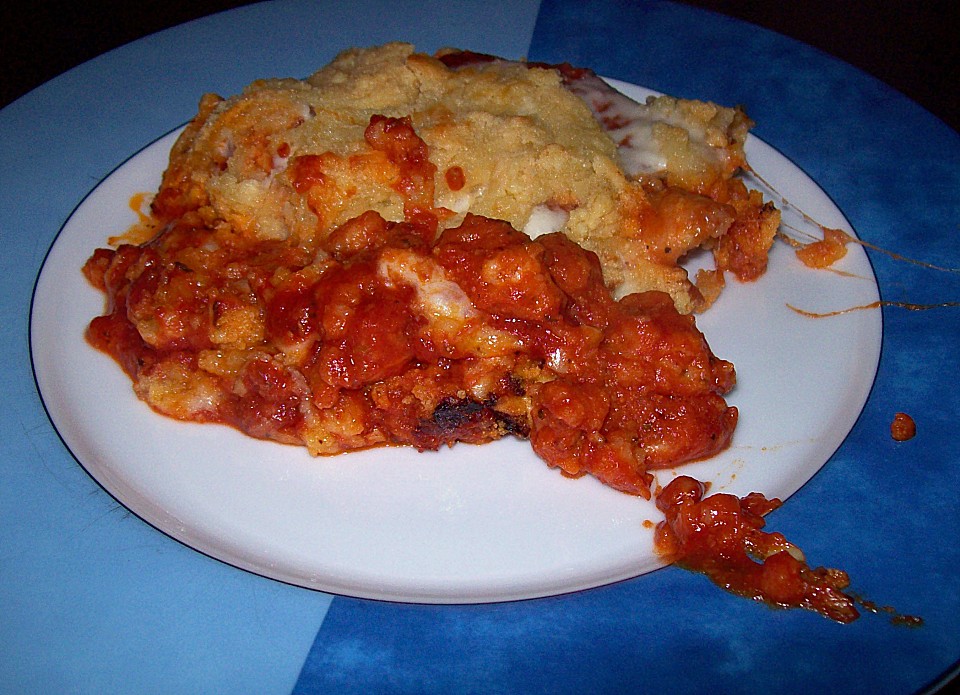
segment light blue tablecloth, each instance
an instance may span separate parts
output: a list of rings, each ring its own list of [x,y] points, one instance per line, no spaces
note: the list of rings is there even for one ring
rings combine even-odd
[[[33,282],[58,229],[89,190],[129,155],[191,116],[201,92],[233,93],[256,77],[309,74],[344,47],[404,39],[429,52],[447,44],[507,56],[590,66],[601,74],[682,96],[745,104],[760,136],[794,161],[826,190],[863,238],[938,265],[960,267],[956,242],[960,213],[960,135],[885,85],[811,48],[745,24],[669,2],[370,2],[279,2],[249,6],[156,34],[76,68],[0,111],[0,307],[0,371],[5,415],[0,426],[0,690],[7,692],[706,692],[845,692],[902,693],[921,691],[954,667],[960,654],[960,558],[957,551],[960,444],[957,435],[960,308],[915,312],[885,308],[883,353],[874,391],[858,423],[829,464],[776,514],[776,526],[820,562],[843,566],[882,601],[925,617],[925,627],[909,630],[872,615],[843,627],[806,612],[776,612],[718,591],[701,577],[671,568],[612,586],[553,598],[478,606],[419,606],[333,597],[247,574],[182,546],[128,513],[84,472],[57,438],[36,392],[29,358],[28,319]],[[937,273],[870,252],[884,299],[926,303],[960,300],[957,274]],[[923,434],[903,447],[884,436],[893,409],[912,413]]]

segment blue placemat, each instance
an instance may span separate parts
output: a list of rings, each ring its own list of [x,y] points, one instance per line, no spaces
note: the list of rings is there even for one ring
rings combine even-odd
[[[802,546],[813,563],[848,568],[858,592],[926,619],[924,628],[893,626],[887,616],[866,615],[853,625],[839,626],[809,613],[776,611],[723,594],[701,577],[672,568],[603,588],[550,599],[483,606],[411,606],[336,598],[305,664],[295,692],[746,692],[845,692],[902,693],[922,690],[953,666],[960,652],[957,532],[960,518],[954,493],[960,450],[953,423],[960,406],[954,383],[959,373],[960,308],[916,312],[885,308],[883,353],[874,391],[856,427],[825,469],[771,517],[771,525]],[[861,237],[888,249],[945,266],[960,266],[954,241],[960,219],[960,137],[921,108],[874,79],[811,48],[741,22],[667,2],[580,3],[573,0],[543,1],[528,55],[532,60],[589,66],[600,73],[679,96],[743,104],[759,124],[755,132],[816,179],[846,215]],[[884,299],[922,304],[960,300],[960,278],[870,252]],[[888,434],[893,412],[903,410],[916,417],[920,434],[911,442],[895,443]]]

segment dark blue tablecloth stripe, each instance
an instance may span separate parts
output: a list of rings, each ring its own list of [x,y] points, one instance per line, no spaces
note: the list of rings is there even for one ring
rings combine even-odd
[[[885,616],[868,615],[853,625],[839,626],[808,613],[775,611],[725,595],[700,577],[671,568],[616,585],[549,599],[479,606],[420,606],[336,598],[302,670],[295,692],[815,692],[905,693],[921,690],[955,663],[960,652],[960,581],[957,576],[960,518],[956,497],[960,456],[954,423],[960,406],[956,385],[959,369],[960,308],[916,312],[887,308],[881,366],[871,398],[852,433],[824,470],[770,518],[774,528],[797,540],[814,563],[844,566],[867,597],[925,617],[926,625],[918,630],[894,626]],[[956,241],[960,215],[960,137],[940,121],[880,82],[809,47],[734,20],[668,2],[544,0],[529,53],[530,59],[590,66],[599,73],[681,96],[744,104],[758,123],[756,133],[788,156],[823,186],[864,238],[904,254],[948,266],[960,266]],[[870,252],[885,299],[922,303],[960,301],[958,274],[936,271]],[[889,440],[888,423],[895,410],[909,411],[918,421],[919,437],[902,445]]]

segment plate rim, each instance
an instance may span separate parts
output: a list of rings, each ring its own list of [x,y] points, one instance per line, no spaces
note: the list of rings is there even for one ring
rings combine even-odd
[[[159,532],[191,550],[226,565],[289,585],[337,595],[402,603],[455,604],[498,603],[565,595],[634,579],[668,565],[663,564],[654,569],[605,576],[602,580],[577,586],[553,587],[556,581],[549,582],[539,591],[522,590],[512,593],[496,592],[495,596],[409,595],[401,591],[365,590],[319,581],[313,584],[266,570],[263,565],[248,561],[234,553],[219,553],[193,541],[196,537],[186,532],[178,533],[164,526],[161,515],[133,507],[119,495],[116,489],[103,480],[104,476],[95,474],[103,468],[97,464],[81,460],[55,418],[41,384],[36,355],[36,317],[38,294],[48,262],[64,232],[77,213],[102,185],[127,164],[161,141],[184,128],[190,121],[185,121],[151,140],[126,157],[92,185],[69,213],[50,242],[34,279],[28,311],[28,338],[31,373],[42,407],[56,434],[70,455],[95,483],[126,510]],[[883,350],[884,324],[882,311],[877,311],[876,340],[876,359],[861,398],[858,403],[856,415],[826,459],[797,487],[783,499],[792,496],[820,474],[847,440],[861,418],[875,388]],[[819,183],[794,161],[774,146],[752,133],[747,137],[758,142],[786,161],[828,199],[849,229],[856,233],[840,206]],[[882,293],[872,258],[863,250],[863,256],[870,269],[872,285],[882,300]],[[617,79],[604,78],[619,88],[624,87],[657,94],[654,90]]]

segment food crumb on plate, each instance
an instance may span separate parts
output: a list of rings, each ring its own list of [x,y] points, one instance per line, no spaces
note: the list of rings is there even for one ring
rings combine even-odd
[[[891,436],[895,441],[906,441],[913,438],[916,434],[916,424],[912,417],[905,413],[897,411],[890,426]]]

